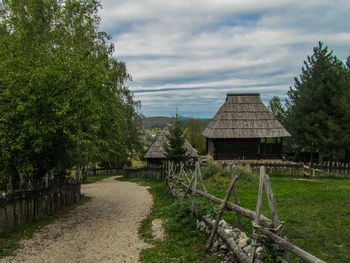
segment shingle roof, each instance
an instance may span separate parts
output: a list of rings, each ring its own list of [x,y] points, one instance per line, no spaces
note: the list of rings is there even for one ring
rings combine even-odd
[[[203,135],[209,138],[258,138],[281,137],[290,137],[289,133],[266,107],[261,101],[259,93],[227,93],[226,101],[219,110],[203,132]]]
[[[166,126],[155,140],[148,149],[145,155],[146,160],[147,159],[152,158],[158,158],[162,159],[165,158],[163,146],[166,141],[167,143],[167,139],[166,137],[169,133],[169,127],[171,127],[172,123],[168,123]],[[197,158],[199,157],[198,152],[193,148],[189,142],[185,139],[185,146],[187,149],[187,154],[188,154],[192,157]]]

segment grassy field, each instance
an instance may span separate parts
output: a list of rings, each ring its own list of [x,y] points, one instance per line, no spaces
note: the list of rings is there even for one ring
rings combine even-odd
[[[220,262],[206,250],[205,245],[207,238],[204,234],[196,230],[196,220],[189,217],[190,206],[190,202],[185,202],[173,200],[168,192],[164,181],[157,181],[145,178],[137,178],[129,179],[119,178],[116,180],[124,180],[139,183],[143,185],[150,186],[150,191],[154,200],[154,205],[151,213],[142,223],[139,233],[146,242],[152,244],[153,247],[142,251],[140,257],[141,262],[147,262],[152,263],[157,262],[161,263],[176,262],[195,262],[199,263],[212,262]],[[166,223],[165,224],[166,239],[163,241],[158,241],[153,239],[151,227],[152,221],[157,218],[163,219]]]
[[[285,221],[284,230],[284,235],[293,243],[314,255],[328,262],[350,262],[350,180],[334,179],[312,179],[280,177],[271,177],[271,181],[280,220]],[[249,178],[240,178],[237,183],[238,187],[238,194],[242,206],[255,211],[258,190],[259,180],[258,176],[252,176]],[[210,193],[220,198],[224,198],[226,191],[228,180],[215,176],[206,180],[206,185]],[[237,224],[234,212],[225,212],[224,218],[233,225]],[[271,218],[268,203],[265,195],[263,207],[263,214]],[[246,219],[243,224],[246,232],[252,232],[251,220]],[[300,261],[293,257],[293,261]]]

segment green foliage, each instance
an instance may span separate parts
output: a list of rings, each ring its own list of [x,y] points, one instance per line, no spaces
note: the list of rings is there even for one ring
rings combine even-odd
[[[231,180],[231,177],[230,177],[228,172],[221,172],[223,173],[219,173],[212,177],[212,181],[214,184],[216,189],[221,190],[227,189],[228,186]]]
[[[335,154],[338,160],[350,149],[350,127],[348,124],[350,120],[350,81],[350,75],[349,66],[346,65],[329,51],[327,45],[325,48],[321,42],[314,49],[314,55],[308,56],[299,78],[295,78],[295,83],[293,88],[291,87],[288,93],[286,126],[292,135],[292,146],[298,151],[314,152],[318,151],[323,154],[329,153],[329,160]]]
[[[215,175],[219,172],[219,168],[215,161],[209,160],[208,159],[207,166],[205,167],[201,167],[201,173],[203,178],[205,179],[211,177]]]
[[[283,106],[281,102],[279,97],[278,96],[274,96],[269,102],[268,108],[273,114],[279,122],[283,123],[286,117],[286,110]]]
[[[192,199],[188,197],[186,198],[181,197],[177,197],[170,205],[164,207],[161,211],[163,215],[170,218],[176,223],[182,222],[184,220],[193,220],[189,215],[191,214],[192,200]],[[200,218],[204,215],[212,216],[216,215],[214,209],[210,206],[208,202],[207,202],[203,200],[199,199],[197,200],[196,201],[196,218]]]
[[[282,262],[281,259],[283,259],[287,262],[288,262],[286,258],[284,258],[285,254],[285,252],[279,248],[279,246],[268,241],[266,242],[264,242],[264,247],[266,250],[261,254],[262,258],[261,257],[262,262],[267,263],[277,263]]]
[[[169,128],[169,134],[165,137],[167,138],[167,142],[163,145],[165,155],[167,160],[173,161],[175,164],[178,163],[183,162],[181,163],[186,163],[190,158],[189,154],[187,154],[187,149],[185,146],[185,138],[183,135],[183,131],[181,127],[180,126],[179,120],[179,116],[176,112],[176,117],[175,121]]]
[[[135,110],[140,105],[123,83],[132,79],[127,72],[125,64],[112,57],[113,45],[109,43],[110,37],[104,32],[98,31],[100,19],[97,14],[99,6],[98,1],[92,0],[83,1],[73,0],[30,1],[4,0],[0,6],[0,158],[1,165],[0,172],[1,183],[5,185],[10,175],[16,181],[32,181],[35,185],[47,172],[59,177],[64,177],[66,170],[73,167],[86,165],[90,162],[103,162],[111,165],[125,161],[131,151],[139,148],[140,130],[140,119]]]
[[[202,127],[202,120],[198,119],[194,119],[190,118],[188,122],[188,126],[187,127],[185,136],[189,143],[200,153],[204,154],[206,151],[206,139],[204,135],[202,135],[203,128]]]
[[[218,173],[214,176],[211,179],[211,183],[214,184],[215,188],[216,189],[220,190],[224,190],[228,188],[229,184],[231,181],[231,176],[228,168],[223,168],[225,169],[220,169]],[[233,169],[233,174],[238,176],[238,180],[241,181],[250,181],[255,180],[256,176],[251,172],[244,168],[240,166],[234,166]]]

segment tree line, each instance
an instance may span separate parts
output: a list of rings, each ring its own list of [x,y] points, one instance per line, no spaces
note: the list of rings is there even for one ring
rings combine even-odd
[[[312,55],[307,57],[302,68],[301,74],[295,78],[293,87],[291,87],[287,93],[287,97],[283,106],[279,97],[273,97],[269,104],[269,108],[276,117],[287,129],[291,133],[292,137],[287,140],[287,151],[295,153],[295,158],[300,160],[305,153],[312,162],[316,157],[320,161],[326,160],[331,161],[350,161],[350,56],[345,63],[338,58],[320,41],[318,46],[314,47]]]
[[[130,153],[140,148],[141,119],[137,112],[141,102],[136,101],[126,85],[131,78],[124,63],[113,57],[114,49],[108,34],[99,30],[100,18],[98,14],[99,2],[95,0],[2,0],[0,4],[0,185],[5,186],[11,176],[13,183],[31,182],[34,186],[47,174],[59,178],[67,176],[68,170],[74,167],[84,167],[91,163],[112,166],[126,162]]]

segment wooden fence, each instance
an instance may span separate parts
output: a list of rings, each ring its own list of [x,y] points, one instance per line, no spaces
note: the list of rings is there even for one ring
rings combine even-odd
[[[166,179],[169,190],[174,193],[180,193],[184,195],[192,194],[192,214],[195,213],[195,198],[198,196],[203,197],[212,202],[219,204],[220,208],[216,219],[214,223],[208,218],[203,215],[202,219],[212,230],[211,234],[208,241],[207,246],[210,247],[216,233],[222,239],[235,255],[239,262],[246,263],[250,263],[254,262],[257,245],[261,236],[257,234],[263,234],[273,242],[283,249],[294,254],[306,262],[319,263],[325,262],[294,245],[282,237],[282,227],[283,223],[279,220],[273,194],[269,176],[266,174],[266,170],[264,166],[260,167],[260,180],[256,211],[253,211],[242,207],[239,202],[236,185],[238,177],[233,175],[232,166],[230,166],[231,182],[229,186],[224,200],[218,198],[207,193],[200,171],[200,166],[198,162],[192,177],[184,171],[182,165],[178,174],[171,165],[168,166],[167,177]],[[237,224],[241,229],[241,216],[249,218],[253,220],[253,239],[252,248],[248,256],[239,245],[232,241],[218,225],[224,210],[233,211],[237,214]],[[261,214],[263,201],[263,196],[266,191],[272,217],[272,220],[266,217]],[[235,203],[227,201],[232,191],[234,195]],[[198,190],[197,186],[198,182],[202,185],[203,191]]]
[[[239,165],[253,171],[259,171],[260,167],[262,166],[266,167],[267,173],[271,175],[299,176],[312,177],[329,177],[346,178],[350,178],[350,163],[330,162],[324,162],[323,164],[309,163],[305,164],[286,161],[269,161],[261,160],[263,161],[243,160],[236,160],[229,163],[224,162],[220,163],[222,167],[231,164]]]
[[[101,168],[91,167],[86,169],[86,175],[90,175],[94,176],[104,174],[122,174],[123,170],[123,168],[116,167],[106,168]]]
[[[72,183],[56,186],[52,186],[36,190],[32,190],[9,192],[2,194],[0,192],[0,233],[8,231],[14,228],[15,226],[38,219],[41,215],[49,215],[58,210],[71,205],[80,200],[81,193],[80,192],[80,183]]]
[[[147,177],[159,180],[165,178],[165,168],[161,167],[142,167],[140,168],[124,168],[122,171],[123,176],[127,178],[142,177]]]

